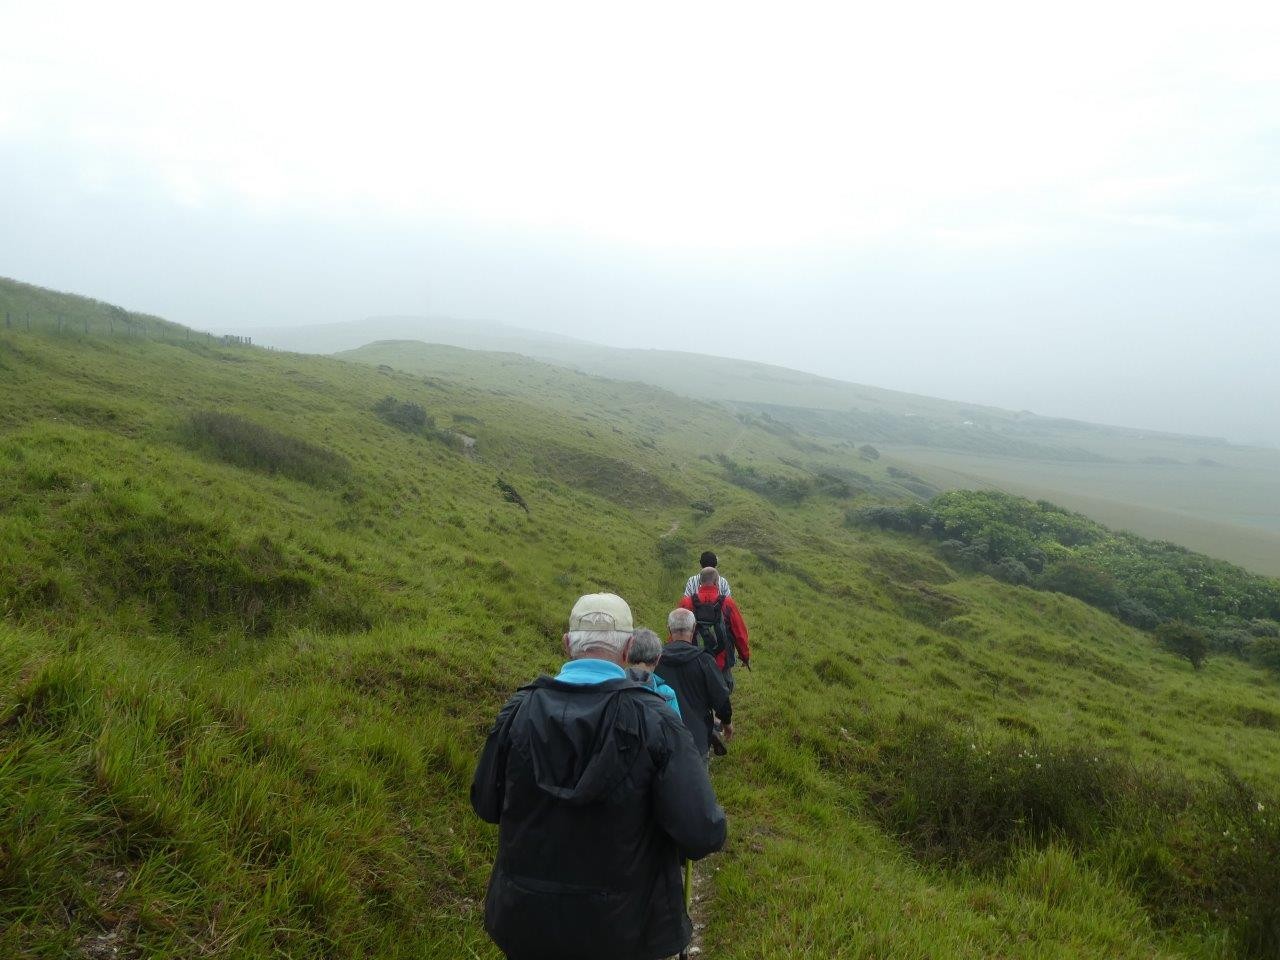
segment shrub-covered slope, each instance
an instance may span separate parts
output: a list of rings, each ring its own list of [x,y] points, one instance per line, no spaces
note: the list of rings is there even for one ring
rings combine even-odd
[[[1280,710],[1269,674],[1231,657],[1212,657],[1199,673],[1115,618],[1068,596],[1007,584],[950,564],[929,545],[842,523],[849,508],[902,489],[885,464],[652,388],[578,375],[515,358],[458,353],[438,370],[412,373],[191,340],[12,330],[0,334],[0,956],[351,957],[493,957],[479,914],[495,834],[470,816],[465,795],[474,756],[495,711],[515,685],[556,666],[566,611],[579,593],[608,588],[627,596],[641,621],[658,628],[703,547],[717,548],[753,631],[756,670],[739,681],[740,738],[713,774],[732,819],[730,848],[708,863],[705,952],[715,957],[1262,957],[1275,950],[1277,832],[1267,785],[1280,769]],[[385,416],[402,403],[420,406],[426,418]]]

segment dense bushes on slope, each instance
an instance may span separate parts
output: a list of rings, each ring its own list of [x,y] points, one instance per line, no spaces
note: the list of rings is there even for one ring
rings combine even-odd
[[[1252,574],[1239,567],[1165,542],[1149,541],[1132,534],[1113,531],[1085,517],[1046,503],[989,491],[953,491],[937,496],[927,504],[864,506],[847,514],[850,524],[900,532],[919,533],[939,542],[939,548],[950,561],[989,573],[1007,582],[1029,584],[1075,597],[1147,630],[1169,621],[1184,621],[1205,627],[1209,647],[1245,655],[1255,639],[1280,617],[1280,581]]]

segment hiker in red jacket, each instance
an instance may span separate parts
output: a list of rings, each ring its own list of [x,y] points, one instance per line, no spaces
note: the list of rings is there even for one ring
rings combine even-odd
[[[698,576],[699,583],[696,596],[682,596],[679,606],[694,613],[696,622],[694,642],[701,644],[707,652],[713,654],[730,691],[735,687],[731,669],[738,658],[750,669],[750,651],[747,627],[733,598],[721,592],[721,579],[717,568],[708,566],[703,569]]]

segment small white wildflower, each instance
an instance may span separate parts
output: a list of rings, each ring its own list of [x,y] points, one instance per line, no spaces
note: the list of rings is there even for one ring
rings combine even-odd
[[[1265,810],[1265,805],[1259,800],[1256,805],[1257,811],[1261,812]]]

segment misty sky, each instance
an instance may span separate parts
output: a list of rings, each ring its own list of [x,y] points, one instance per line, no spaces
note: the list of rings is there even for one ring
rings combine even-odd
[[[615,344],[695,350],[774,362],[861,382],[1035,412],[1280,444],[1280,2],[891,3],[562,3],[280,4],[72,3],[0,0],[0,275],[90,295],[215,331],[415,313],[496,320]]]

